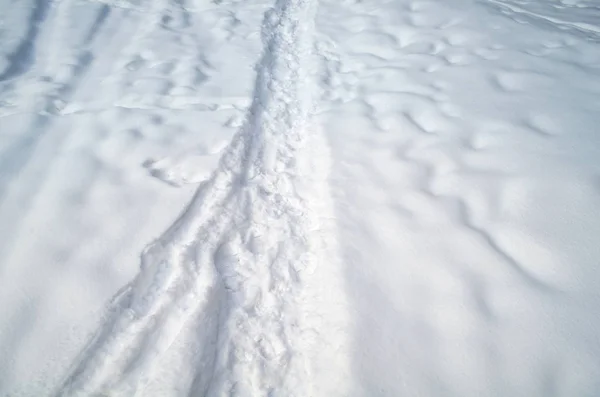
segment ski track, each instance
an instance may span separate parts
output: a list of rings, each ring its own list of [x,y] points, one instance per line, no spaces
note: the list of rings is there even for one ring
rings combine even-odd
[[[35,0],[33,8],[29,17],[27,31],[23,38],[13,52],[8,55],[8,65],[0,75],[0,82],[15,78],[25,73],[34,63],[35,46],[39,32],[39,27],[46,18],[51,2],[43,0]]]
[[[488,0],[489,4],[494,4],[504,10],[504,13],[513,17],[519,16],[528,17],[546,23],[550,26],[561,29],[571,29],[580,33],[584,34],[586,38],[596,42],[600,40],[600,28],[592,23],[567,21],[550,15],[542,15],[542,14],[527,10],[526,8],[505,1],[497,0]],[[584,7],[589,9],[591,15],[595,11],[592,7]],[[560,10],[556,13],[560,16]],[[527,2],[522,3],[527,5]]]
[[[318,232],[322,205],[326,171],[311,146],[323,144],[310,122],[313,98],[311,78],[315,0],[280,0],[265,14],[262,31],[264,54],[258,65],[253,99],[244,124],[227,149],[211,178],[201,185],[189,205],[176,222],[142,254],[140,274],[119,293],[112,304],[112,314],[99,330],[56,396],[84,396],[95,395],[128,396],[140,395],[161,355],[171,346],[186,323],[192,317],[219,317],[215,336],[208,332],[204,338],[217,340],[216,356],[208,358],[210,375],[204,390],[210,396],[311,396],[310,369],[305,355],[311,327],[302,314],[303,277],[318,264],[321,241]],[[208,304],[220,298],[220,305]]]
[[[115,43],[116,33],[109,35],[109,43],[95,43],[99,30],[107,24],[116,31],[122,29],[121,19],[117,18],[110,23],[106,20],[110,14],[102,4],[94,22],[81,44],[64,45],[66,41],[65,26],[73,16],[70,12],[73,5],[72,0],[63,0],[48,10],[35,8],[30,19],[31,24],[26,35],[32,42],[28,44],[27,57],[33,59],[31,67],[20,71],[18,75],[31,75],[24,78],[0,82],[0,103],[6,102],[14,93],[27,90],[27,85],[33,81],[42,83],[42,88],[31,103],[15,103],[11,106],[17,108],[16,113],[36,113],[22,135],[0,152],[0,168],[4,171],[0,175],[0,202],[4,207],[0,211],[6,225],[13,225],[5,229],[11,233],[0,241],[0,259],[8,257],[20,224],[20,219],[23,215],[22,208],[29,208],[38,197],[41,186],[51,169],[63,143],[68,139],[69,135],[52,129],[61,121],[57,116],[87,88],[86,78],[96,69],[101,69],[103,61],[94,59],[93,53],[99,52],[98,47],[110,47],[112,52],[124,48],[126,52],[152,23],[147,20],[156,16],[151,12],[136,25],[137,32],[127,44]],[[22,178],[30,180],[31,184],[23,186],[14,186],[16,180]],[[52,14],[48,18],[34,17],[39,14],[44,16],[48,13]],[[38,32],[46,33],[49,38],[44,38]],[[125,16],[127,12],[121,11],[120,16]],[[109,56],[105,62],[113,62]]]

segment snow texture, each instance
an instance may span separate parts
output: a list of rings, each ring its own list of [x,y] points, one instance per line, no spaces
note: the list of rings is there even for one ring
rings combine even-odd
[[[600,133],[600,8],[595,0],[22,0],[0,2],[0,397],[340,396],[467,396],[588,397],[600,395]]]

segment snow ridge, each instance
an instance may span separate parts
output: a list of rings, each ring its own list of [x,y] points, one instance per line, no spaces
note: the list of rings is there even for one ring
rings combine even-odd
[[[280,0],[265,15],[263,29],[264,54],[258,65],[254,97],[245,122],[225,153],[212,177],[200,187],[189,205],[176,222],[142,254],[140,274],[114,299],[113,312],[86,349],[57,395],[62,396],[98,395],[133,396],[141,392],[161,356],[172,344],[187,321],[193,316],[219,319],[213,333],[206,333],[204,344],[217,340],[213,356],[205,358],[212,373],[198,391],[204,395],[311,396],[309,369],[305,355],[310,327],[302,312],[303,275],[317,265],[320,250],[319,221],[329,214],[318,214],[323,207],[319,202],[323,192],[319,190],[327,172],[311,144],[322,144],[310,124],[313,97],[310,75],[312,65],[313,27],[316,0]],[[216,299],[221,305],[208,304]]]

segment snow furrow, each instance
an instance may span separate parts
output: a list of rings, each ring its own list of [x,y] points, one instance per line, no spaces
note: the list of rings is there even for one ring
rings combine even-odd
[[[33,6],[29,19],[26,33],[14,51],[8,57],[8,65],[0,75],[0,82],[14,78],[26,73],[29,68],[35,61],[34,53],[40,26],[47,16],[51,3],[44,0],[35,0]]]
[[[319,202],[326,171],[314,156],[313,144],[320,143],[309,117],[313,104],[311,77],[313,23],[316,4],[315,0],[280,0],[265,15],[263,29],[264,54],[258,65],[253,101],[244,124],[229,146],[212,177],[201,186],[187,208],[173,225],[142,254],[140,273],[118,301],[114,315],[104,324],[59,392],[60,396],[85,396],[90,395],[133,396],[140,391],[164,352],[170,348],[187,321],[193,316],[220,318],[217,349],[207,395],[274,396],[311,396],[306,331],[311,328],[305,321],[302,309],[303,275],[316,267],[322,242],[315,231],[319,229],[323,206]],[[211,313],[207,303],[216,292],[227,299],[220,307],[221,313]]]
[[[574,22],[568,21],[549,15],[544,15],[528,10],[523,7],[505,1],[495,0],[489,0],[489,2],[505,9],[516,15],[521,15],[536,19],[548,23],[552,26],[555,26],[561,29],[572,29],[581,33],[585,34],[588,39],[595,41],[599,39],[598,35],[600,34],[600,27],[590,23],[582,22]]]

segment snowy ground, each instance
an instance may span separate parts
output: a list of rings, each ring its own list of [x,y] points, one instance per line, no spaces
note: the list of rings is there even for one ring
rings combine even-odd
[[[595,397],[600,393],[600,3],[587,0],[0,0],[0,396],[161,396],[433,396]]]

